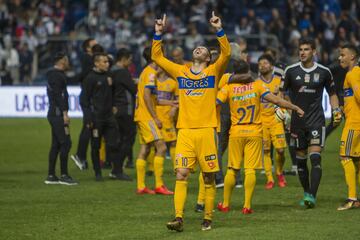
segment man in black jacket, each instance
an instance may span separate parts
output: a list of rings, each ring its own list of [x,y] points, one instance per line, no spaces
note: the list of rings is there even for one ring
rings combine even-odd
[[[56,54],[54,67],[47,72],[47,78],[48,82],[47,87],[47,93],[49,100],[49,108],[47,117],[51,127],[52,135],[52,141],[49,156],[49,161],[48,176],[44,184],[53,184],[76,185],[77,183],[68,174],[68,169],[67,165],[68,161],[68,156],[71,146],[71,141],[69,127],[70,120],[68,114],[68,93],[66,87],[66,77],[65,72],[69,67],[69,62],[68,57],[62,52]],[[60,152],[61,177],[57,178],[55,171],[57,157]]]
[[[110,177],[114,179],[125,180],[131,180],[126,175],[122,174],[122,169],[120,151],[119,145],[120,141],[118,126],[113,113],[113,81],[109,74],[109,60],[106,53],[98,53],[94,55],[94,67],[87,76],[84,82],[84,108],[88,110],[91,113],[86,115],[87,119],[84,120],[89,123],[91,130],[91,154],[96,180],[101,181],[102,179],[99,156],[100,140],[103,135],[105,139],[107,152],[109,161],[113,164],[113,168]]]
[[[118,50],[116,58],[116,62],[112,69],[112,74],[114,89],[113,103],[120,134],[120,148],[122,153],[122,157],[121,161],[123,162],[126,156],[128,156],[128,160],[126,166],[129,168],[133,168],[132,153],[132,148],[135,141],[136,133],[136,125],[134,121],[135,96],[137,91],[137,88],[132,78],[128,68],[132,62],[132,56],[130,51],[124,48]]]
[[[81,72],[79,76],[80,85],[82,89],[80,95],[80,105],[82,109],[83,113],[83,124],[79,138],[77,153],[75,155],[71,155],[71,158],[80,169],[81,170],[86,169],[87,167],[86,154],[91,135],[89,123],[84,120],[89,118],[84,115],[89,114],[85,109],[85,112],[83,104],[84,98],[83,90],[84,80],[89,73],[93,67],[93,61],[92,57],[93,53],[92,50],[93,46],[97,44],[96,40],[92,38],[89,38],[83,42],[82,47],[84,54],[81,64]]]

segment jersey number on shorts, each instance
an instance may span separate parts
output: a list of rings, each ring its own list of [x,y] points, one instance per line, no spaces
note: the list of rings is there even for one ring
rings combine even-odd
[[[247,106],[246,109],[241,107],[242,108],[238,108],[237,113],[240,115],[239,120],[237,124],[241,124],[242,122],[245,118],[247,114],[251,114],[250,121],[249,123],[252,123],[254,118],[255,106],[256,105],[249,105],[251,106]]]

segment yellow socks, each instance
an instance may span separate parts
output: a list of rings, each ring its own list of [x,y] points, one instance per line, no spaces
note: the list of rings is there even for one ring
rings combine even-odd
[[[214,203],[216,192],[215,182],[211,183],[213,184],[205,184],[205,204],[204,215],[204,219],[211,220],[212,220],[213,213],[214,207]]]
[[[173,163],[173,167],[175,168],[175,151],[176,147],[174,146],[170,146],[170,150],[169,150],[172,163]]]
[[[228,207],[230,203],[232,192],[236,182],[236,171],[230,168],[227,171],[224,181],[224,197],[222,205],[224,207]]]
[[[256,182],[256,178],[255,171],[254,169],[245,169],[245,180],[244,184],[245,192],[245,197],[244,208],[251,208],[251,203],[252,197],[254,190]]]
[[[146,165],[146,161],[142,159],[137,159],[136,162],[137,181],[137,189],[141,189],[145,188],[145,179]]]
[[[153,173],[154,169],[154,162],[155,152],[155,148],[153,145],[150,149],[149,155],[148,156],[146,160],[147,160],[147,163],[148,171],[152,171]]]
[[[162,177],[163,176],[164,164],[164,157],[159,156],[155,156],[154,159],[154,166],[155,184],[156,184],[155,186],[156,188],[160,187],[164,185]]]
[[[186,200],[187,194],[187,181],[176,180],[175,190],[174,197],[175,213],[176,217],[178,217],[183,218],[183,214],[184,206]]]
[[[101,139],[101,142],[99,152],[99,157],[101,161],[106,161],[106,155],[105,140],[103,136]]]
[[[285,155],[283,154],[279,155],[281,154],[276,153],[275,159],[276,165],[276,175],[280,175],[283,174],[283,169],[285,161]]]
[[[200,170],[199,177],[199,190],[197,202],[199,204],[205,204],[205,186],[202,172]]]
[[[274,182],[273,176],[272,173],[272,164],[271,160],[270,153],[271,152],[268,151],[264,152],[264,168],[267,179],[267,182]]]
[[[345,178],[348,188],[348,198],[351,199],[357,199],[356,188],[356,172],[354,164],[351,158],[346,158],[348,159],[343,159],[342,158],[341,163],[344,169],[345,174]]]

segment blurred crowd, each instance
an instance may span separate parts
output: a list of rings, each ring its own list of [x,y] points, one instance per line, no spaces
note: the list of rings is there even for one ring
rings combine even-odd
[[[125,47],[131,49],[134,55],[135,64],[133,73],[135,77],[142,67],[141,54],[144,47],[150,44],[152,37],[154,19],[163,13],[167,13],[167,33],[164,38],[168,43],[169,50],[182,45],[187,59],[193,47],[199,44],[212,44],[213,29],[209,28],[208,19],[213,9],[223,18],[226,32],[232,41],[238,42],[251,55],[261,51],[266,47],[271,46],[277,49],[283,62],[290,63],[297,61],[297,44],[301,37],[312,37],[316,39],[318,50],[318,61],[326,65],[336,60],[338,46],[345,42],[350,42],[358,46],[360,45],[360,0],[205,0],[91,0],[87,1],[79,0],[70,1],[58,0],[0,0],[0,76],[2,84],[13,83],[31,83],[36,76],[41,76],[41,69],[48,67],[48,60],[55,51],[65,48],[71,59],[74,77],[80,70],[81,42],[89,36],[93,37],[110,53],[115,53],[118,48]]]

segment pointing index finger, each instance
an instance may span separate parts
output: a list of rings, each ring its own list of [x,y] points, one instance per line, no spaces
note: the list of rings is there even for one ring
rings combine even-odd
[[[216,12],[212,11],[212,17],[215,17],[215,13]]]
[[[163,24],[165,24],[166,20],[166,14],[164,14],[163,17],[162,22],[163,20]]]

